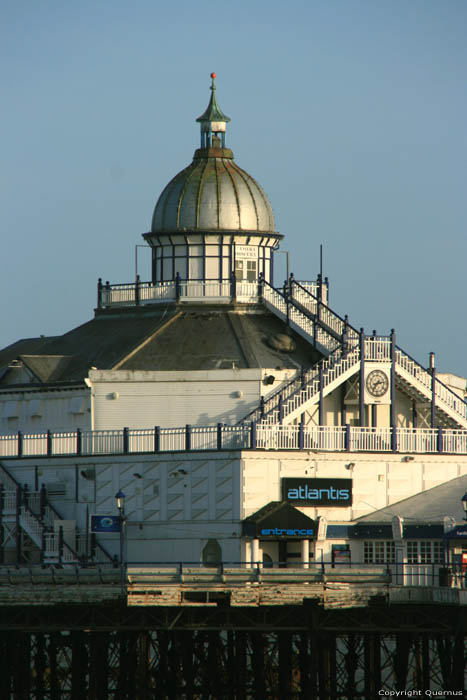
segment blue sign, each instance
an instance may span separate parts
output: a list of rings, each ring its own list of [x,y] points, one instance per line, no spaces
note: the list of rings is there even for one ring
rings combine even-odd
[[[352,505],[352,480],[337,478],[332,479],[316,478],[282,478],[282,492],[283,500],[296,505],[311,506],[346,507]]]
[[[302,537],[306,538],[314,536],[314,530],[305,528],[275,528],[264,528],[260,530],[260,536],[277,536],[298,537]]]
[[[90,529],[92,533],[113,533],[121,531],[121,520],[120,516],[102,515],[91,515],[91,527]]]

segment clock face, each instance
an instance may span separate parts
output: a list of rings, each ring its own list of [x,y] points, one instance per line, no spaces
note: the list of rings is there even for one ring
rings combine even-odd
[[[370,394],[375,397],[380,397],[384,395],[387,391],[389,386],[389,382],[387,374],[381,370],[372,370],[368,375],[366,379],[366,388],[369,393]]]

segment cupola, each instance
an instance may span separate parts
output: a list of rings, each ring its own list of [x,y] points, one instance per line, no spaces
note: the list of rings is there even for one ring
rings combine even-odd
[[[163,190],[155,206],[151,231],[143,236],[153,249],[153,282],[172,282],[177,274],[181,280],[219,281],[230,280],[233,273],[241,280],[255,281],[260,273],[269,281],[272,277],[272,258],[282,236],[275,231],[273,211],[266,194],[257,181],[235,163],[233,153],[226,145],[226,129],[230,119],[219,107],[216,95],[215,73],[211,73],[211,95],[207,108],[197,121],[200,125],[200,147],[195,151],[192,163],[176,175]]]

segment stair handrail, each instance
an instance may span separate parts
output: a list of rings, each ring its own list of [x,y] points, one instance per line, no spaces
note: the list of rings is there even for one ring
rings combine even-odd
[[[45,506],[44,514],[46,514],[50,523],[50,514],[46,511],[51,511],[55,515],[57,520],[63,520],[63,518],[57,509],[47,500]],[[100,543],[95,539],[95,545],[104,555],[109,562],[113,564],[113,558]],[[76,530],[76,538],[84,534],[77,529]],[[71,547],[69,548],[76,556],[79,560],[79,554],[73,551]],[[53,524],[53,518],[52,521]]]
[[[291,274],[290,280],[291,286],[295,285],[300,288],[303,292],[314,299],[319,306],[324,308],[331,315],[338,319],[344,326],[346,328],[354,332],[357,337],[360,335],[359,331],[356,329],[349,323],[347,318],[343,318],[338,314],[327,304],[321,300],[315,295],[307,289],[298,281]],[[319,317],[317,315],[317,320],[320,321]],[[292,302],[293,300],[293,292],[292,294]]]
[[[346,356],[359,349],[359,345],[356,344],[344,353],[343,349],[339,347],[332,351],[328,357],[323,357],[312,367],[300,372],[297,372],[292,380],[279,388],[265,400],[262,406],[257,407],[251,411],[238,422],[237,425],[247,422],[255,422],[270,413],[277,406],[280,395],[284,396],[287,389],[291,388],[293,384],[298,384],[297,389],[286,396],[289,398],[306,386],[319,377],[320,365],[323,364],[323,371],[327,371],[334,364],[341,360],[344,355]],[[255,419],[255,414],[260,414]],[[330,366],[324,367],[325,363]],[[272,406],[270,402],[275,402]]]
[[[319,314],[315,314],[296,300],[290,292],[290,285],[284,284],[283,290],[275,287],[262,277],[259,278],[259,286],[267,287],[275,294],[279,295],[282,299],[286,306],[287,314],[290,307],[313,323],[318,328],[335,342],[342,344],[345,339],[344,334],[344,329],[342,333],[337,331],[329,325],[321,318]],[[304,292],[312,297],[330,316],[335,316],[346,328],[346,321],[337,316],[330,308],[307,290],[303,288]],[[359,337],[359,333],[349,324],[347,326],[351,331],[351,335],[354,334]],[[331,353],[337,348],[326,348]],[[259,295],[264,297],[264,293]]]
[[[467,419],[467,401],[463,399],[437,377],[435,376],[435,395],[449,405],[449,402],[444,400],[440,393],[436,391],[437,384],[439,385],[449,394],[453,396],[453,403],[458,403],[462,404],[465,411],[463,417]],[[431,375],[428,369],[424,368],[420,363],[398,346],[396,346],[396,359],[398,351],[402,356],[404,356],[409,360],[431,379]],[[452,405],[451,407],[460,415],[462,415],[457,408]]]
[[[317,367],[316,366],[312,369],[317,370],[307,380],[299,385],[293,392],[286,396],[286,400],[290,400],[294,396],[311,384],[319,379],[320,371],[320,365],[323,365],[323,389],[329,384],[326,381],[328,374],[338,363],[344,360],[349,356],[356,352],[357,356],[355,361],[358,361],[360,353],[359,343],[356,345],[344,353],[343,353],[341,348],[337,348],[332,354],[336,357],[329,356],[320,360]],[[264,418],[277,408],[277,404],[267,409],[261,417]]]
[[[50,524],[46,525],[41,522],[41,518],[36,515],[29,507],[27,503],[27,499],[24,499],[24,489],[21,485],[8,471],[0,461],[0,472],[3,472],[6,476],[20,491],[22,506],[23,508],[27,509],[29,515],[37,521],[42,528],[43,526],[46,532],[48,527],[53,529],[53,518],[50,522],[50,516],[47,510],[48,509],[54,513],[57,519],[63,520],[63,518],[56,508],[51,504],[47,498],[45,503],[44,516],[46,516]],[[113,558],[100,543],[96,539],[95,542],[96,547],[103,553],[110,563],[113,563]],[[81,534],[77,529],[77,535]]]

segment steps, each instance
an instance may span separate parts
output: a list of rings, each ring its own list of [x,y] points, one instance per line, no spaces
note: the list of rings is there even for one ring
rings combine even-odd
[[[261,297],[266,307],[325,356],[317,365],[302,374],[297,373],[296,377],[243,419],[264,424],[290,423],[340,384],[357,372],[360,366],[359,345],[360,333],[348,323],[347,318],[342,318],[291,276],[288,285],[281,291],[261,280]],[[467,429],[467,403],[435,377],[434,387],[431,373],[424,368],[398,347],[395,348],[395,368],[397,383],[419,400],[431,403],[434,389],[436,415],[440,425]],[[392,337],[375,338],[370,336],[365,339],[365,361],[391,362]]]
[[[260,406],[245,417],[241,423],[249,421],[264,425],[280,424],[289,424],[308,409],[312,405],[319,401],[321,393],[325,396],[331,392],[342,382],[349,378],[359,370],[360,364],[360,353],[358,345],[345,354],[340,347],[329,357],[324,359],[316,366],[298,375],[290,382],[266,400],[261,402]]]
[[[20,486],[4,466],[0,463],[0,482],[3,486],[4,506],[2,515],[5,523],[14,527],[16,523],[17,513],[17,502],[19,498],[18,522],[21,529],[41,552],[41,557],[44,564],[53,564],[62,563],[66,564],[79,563],[83,554],[88,554],[84,551],[83,542],[83,536],[76,532],[76,543],[78,547],[78,552],[64,541],[62,533],[55,531],[55,522],[63,519],[59,514],[47,501],[45,492],[31,492]],[[114,563],[111,557],[96,541],[96,550],[93,559],[96,563]]]
[[[404,383],[414,390],[418,398],[431,402],[432,398],[432,376],[430,372],[425,369],[397,346],[395,355],[396,357],[396,373],[400,379]],[[435,379],[434,385],[435,405],[437,413],[442,415],[440,422],[451,426],[453,422],[457,427],[467,429],[467,406],[464,400],[461,398],[439,380]]]

